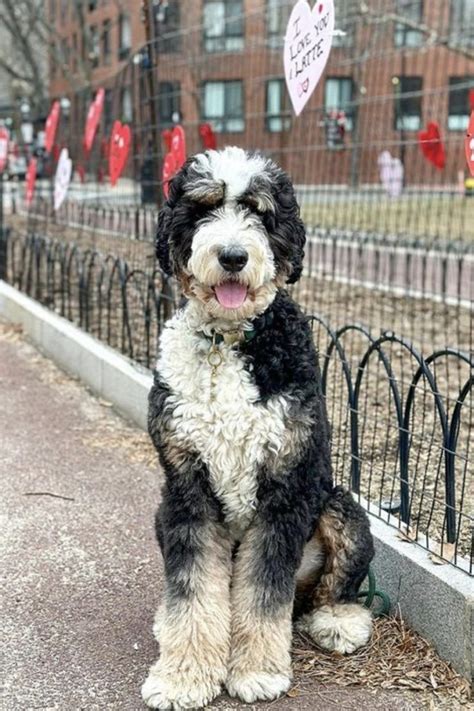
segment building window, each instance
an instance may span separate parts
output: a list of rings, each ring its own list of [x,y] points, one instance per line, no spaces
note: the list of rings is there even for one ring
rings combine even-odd
[[[118,29],[119,37],[119,59],[122,60],[127,58],[130,52],[131,46],[131,26],[130,19],[128,15],[121,14],[119,17]]]
[[[104,117],[104,132],[108,134],[112,126],[112,122],[114,114],[113,99],[113,93],[111,89],[105,89],[103,113]]]
[[[77,34],[73,32],[72,39],[72,55],[71,60],[72,70],[73,72],[77,72],[78,64],[78,49]]]
[[[61,62],[63,66],[63,69],[67,70],[69,66],[70,59],[70,55],[68,42],[66,38],[62,38],[60,46],[61,56]]]
[[[281,0],[266,0],[266,18],[267,44],[270,49],[279,49],[283,47],[284,39],[287,23],[291,9],[291,7],[288,3]]]
[[[394,126],[396,130],[416,131],[421,128],[422,118],[422,77],[410,77],[404,76],[398,77],[396,83],[393,79],[396,87],[395,108],[395,124]]]
[[[471,106],[470,94],[474,92],[474,77],[449,77],[449,100],[448,123],[448,129],[452,131],[465,131],[468,125]]]
[[[51,78],[55,78],[56,74],[58,62],[57,61],[57,46],[55,42],[50,43],[50,72]]]
[[[266,86],[265,127],[270,132],[279,132],[289,130],[291,126],[291,115],[288,103],[288,95],[285,84],[284,79],[274,79],[267,81]]]
[[[397,0],[395,9],[397,16],[406,18],[407,22],[395,22],[394,41],[396,47],[415,47],[420,46],[423,42],[423,33],[413,27],[413,23],[421,24],[423,20],[423,0]]]
[[[473,0],[452,0],[450,4],[450,43],[456,46],[463,45],[472,47],[474,44],[474,4]]]
[[[171,0],[165,5],[159,4],[155,6],[154,14],[155,36],[157,39],[157,51],[160,53],[169,53],[181,51],[180,16],[180,3],[176,0]]]
[[[131,123],[133,118],[133,114],[132,97],[131,91],[129,87],[126,87],[121,90],[121,121],[124,123]]]
[[[98,4],[97,0],[90,0],[88,3],[88,11],[91,12],[95,11],[97,8]]]
[[[345,117],[344,125],[346,130],[352,130],[354,123],[354,113],[353,96],[354,86],[352,78],[348,77],[327,77],[325,84],[325,88],[324,105],[326,117],[335,113],[338,114],[344,113]]]
[[[104,64],[109,64],[111,59],[110,33],[111,24],[110,20],[103,21],[102,32],[102,56]]]
[[[235,81],[213,81],[204,83],[203,88],[203,103],[202,118],[204,121],[211,122],[215,131],[219,133],[224,132],[243,132],[245,124],[243,105],[243,84],[241,80]]]
[[[61,0],[60,11],[60,21],[63,26],[66,22],[68,10],[69,5],[68,0]]]
[[[204,47],[206,52],[228,52],[241,51],[244,46],[244,35],[243,4],[243,0],[205,0],[204,9]]]
[[[53,22],[54,22],[56,18],[56,0],[50,0],[49,5],[49,17],[52,23]]]
[[[179,117],[180,111],[180,86],[179,82],[160,82],[158,85],[158,104],[160,127],[165,128],[172,126],[176,122],[175,119]]]
[[[99,44],[99,35],[97,26],[90,26],[90,52],[89,56],[91,63],[92,68],[97,68],[99,64],[100,47]]]
[[[335,0],[335,16],[336,20],[335,29],[335,33],[333,37],[332,46],[335,47],[353,47],[354,41],[355,19],[357,18],[357,14],[352,4],[346,0]]]

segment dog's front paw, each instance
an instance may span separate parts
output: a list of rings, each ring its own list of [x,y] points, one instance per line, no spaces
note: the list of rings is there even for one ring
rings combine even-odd
[[[160,669],[159,662],[151,670],[141,689],[142,697],[145,702],[150,708],[167,710],[192,709],[199,709],[210,703],[221,691],[221,685],[216,674],[215,678],[210,670],[200,670],[190,669],[186,672],[182,671],[171,672]]]
[[[252,703],[259,700],[269,700],[276,699],[290,688],[291,682],[291,678],[287,675],[283,673],[257,672],[251,672],[239,673],[234,671],[229,674],[226,683],[226,687],[229,694],[234,697],[237,697],[247,703]]]

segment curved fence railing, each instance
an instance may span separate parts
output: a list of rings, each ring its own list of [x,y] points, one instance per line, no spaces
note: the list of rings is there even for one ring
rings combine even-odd
[[[377,515],[401,530],[401,535],[429,549],[437,561],[447,561],[472,574],[474,548],[472,539],[474,522],[471,506],[473,495],[471,440],[473,428],[474,361],[470,353],[451,348],[441,348],[425,357],[408,340],[388,331],[375,335],[362,325],[351,323],[334,330],[323,316],[313,312],[310,317],[321,360],[323,386],[333,430],[333,459],[336,479],[349,487]],[[7,279],[11,284],[144,366],[153,367],[157,340],[164,322],[175,309],[179,298],[175,284],[163,275],[153,258],[137,267],[121,256],[103,253],[94,247],[47,238],[40,234],[27,235],[11,232],[3,249],[7,255]],[[457,378],[447,376],[456,371]]]

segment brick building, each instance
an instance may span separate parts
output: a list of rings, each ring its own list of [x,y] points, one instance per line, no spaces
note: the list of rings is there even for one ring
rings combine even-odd
[[[178,118],[186,128],[190,152],[200,147],[198,128],[203,121],[213,125],[219,145],[232,143],[269,152],[288,169],[299,184],[361,184],[378,182],[377,157],[383,149],[402,159],[408,185],[454,185],[464,165],[462,141],[473,97],[474,79],[474,4],[473,0],[370,0],[362,5],[352,0],[336,0],[336,34],[326,72],[299,118],[291,112],[283,76],[282,46],[287,19],[293,3],[289,0],[164,0],[152,3],[152,52],[133,69],[127,61],[146,42],[138,2],[123,2],[120,14],[115,3],[88,3],[86,16],[96,53],[91,70],[92,86],[108,85],[109,108],[105,118],[107,125],[112,117],[134,122],[137,131],[149,130],[150,115],[143,114],[143,106],[152,102],[158,132],[172,125]],[[439,172],[423,158],[418,143],[418,132],[430,121],[438,123],[446,149],[446,168]],[[69,46],[77,45],[77,19],[55,19]],[[345,116],[344,139],[334,140],[334,110]],[[51,76],[51,92],[54,97],[65,91],[64,80]],[[76,101],[74,121],[79,128],[83,111]],[[153,78],[146,91],[146,74]]]
[[[117,77],[128,63],[136,50],[145,44],[145,29],[140,10],[140,3],[135,0],[121,0],[120,4],[112,0],[99,0],[83,2],[69,2],[65,0],[49,0],[48,13],[50,22],[54,27],[57,38],[55,52],[50,54],[50,99],[69,97],[71,102],[69,130],[73,136],[80,136],[83,129],[86,107],[94,90],[101,86],[106,87],[104,117],[107,131],[118,110],[124,121],[132,121],[132,98],[128,89],[118,98],[114,89]],[[58,65],[57,56],[61,59],[62,69]],[[120,99],[121,107],[115,106]]]

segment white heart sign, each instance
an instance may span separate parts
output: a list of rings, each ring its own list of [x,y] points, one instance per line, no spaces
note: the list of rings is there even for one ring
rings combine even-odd
[[[64,201],[71,181],[72,173],[72,161],[69,157],[68,150],[67,148],[62,148],[59,158],[55,176],[54,189],[54,210],[58,210]]]
[[[284,45],[284,65],[286,82],[295,114],[299,115],[316,87],[325,68],[331,49],[335,20],[334,5],[333,0],[318,0],[312,11],[306,0],[298,0],[291,13],[286,30]]]
[[[400,159],[393,157],[389,151],[383,151],[378,158],[378,163],[381,181],[388,195],[392,197],[397,197],[401,194],[403,186],[404,167]]]

